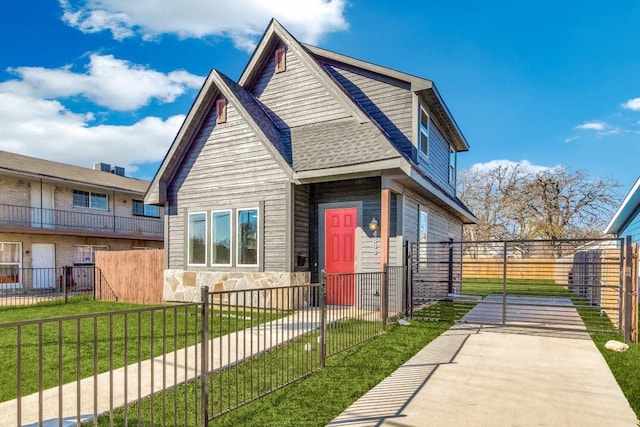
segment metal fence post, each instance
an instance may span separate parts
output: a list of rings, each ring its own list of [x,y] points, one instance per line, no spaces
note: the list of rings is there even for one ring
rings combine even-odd
[[[506,320],[507,306],[506,308],[507,300],[507,244],[506,240],[503,244],[503,284],[502,307],[502,325],[506,325]]]
[[[380,305],[382,325],[382,330],[385,331],[387,322],[388,312],[388,295],[389,291],[388,280],[388,266],[386,263],[383,266],[382,281],[382,292],[380,298]]]
[[[66,271],[66,267],[63,267],[62,274],[60,278],[61,285],[63,289],[64,303],[66,304],[68,301],[67,294]]]
[[[209,289],[206,285],[201,288],[201,336],[200,369],[201,375],[200,379],[201,395],[201,427],[208,427],[208,369],[207,367],[209,342],[208,333],[208,321],[209,309],[208,305]]]
[[[321,315],[320,336],[320,352],[319,359],[320,368],[324,368],[326,361],[326,328],[327,324],[326,293],[326,279],[324,270],[320,272],[321,284],[319,291],[320,317]]]

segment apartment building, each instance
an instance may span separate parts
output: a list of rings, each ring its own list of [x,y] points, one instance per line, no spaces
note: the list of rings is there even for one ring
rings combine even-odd
[[[91,169],[0,151],[0,289],[45,289],[59,287],[61,268],[67,266],[85,266],[94,264],[94,252],[101,250],[125,250],[163,247],[163,231],[162,208],[143,204],[143,198],[150,182],[124,176],[124,168],[98,163]],[[38,269],[42,274],[26,274],[31,269]]]

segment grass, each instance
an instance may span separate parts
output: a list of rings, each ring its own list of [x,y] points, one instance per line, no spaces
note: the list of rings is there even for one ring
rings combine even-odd
[[[311,351],[305,350],[305,344],[316,342],[314,333],[290,343],[249,362],[213,375],[210,379],[211,392],[214,397],[214,404],[210,411],[210,415],[221,413],[238,406],[237,396],[244,398],[265,394],[270,389],[281,387],[291,382],[294,375],[313,374],[219,417],[208,425],[217,426],[324,426],[360,397],[389,375],[427,344],[449,328],[451,324],[414,322],[409,326],[389,325],[387,331],[364,344],[347,349],[327,359],[326,367],[319,371],[317,345]],[[127,410],[128,423],[134,425],[164,422],[171,425],[176,419],[179,425],[198,425],[196,402],[200,402],[198,383],[191,383],[151,398],[145,398],[139,405],[132,405]],[[372,327],[361,321],[344,323],[338,331],[329,332],[328,345],[349,341],[346,337],[353,335],[354,331]],[[122,409],[114,412],[112,421],[107,415],[99,418],[99,425],[124,424],[124,413]],[[280,372],[288,372],[285,376],[275,377],[266,376],[267,370],[272,368],[275,376]],[[177,413],[172,413],[175,406]]]
[[[88,301],[75,300],[67,304],[55,304],[45,303],[33,306],[4,308],[0,310],[0,357],[7,372],[17,372],[19,357],[21,376],[21,395],[37,392],[41,376],[44,389],[84,378],[142,360],[194,344],[199,341],[198,306],[151,306],[114,302]],[[210,336],[215,337],[243,328],[272,320],[281,315],[264,311],[257,313],[250,313],[230,311],[224,320],[210,323]],[[15,398],[18,393],[17,375],[9,375],[0,384],[0,402]],[[11,322],[26,322],[30,320],[34,322],[20,327],[6,325]],[[86,316],[78,319],[67,318],[76,315]],[[64,316],[66,320],[55,320]]]

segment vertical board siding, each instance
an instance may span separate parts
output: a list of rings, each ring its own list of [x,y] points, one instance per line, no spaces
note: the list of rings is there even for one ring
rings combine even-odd
[[[410,158],[413,156],[411,139],[412,135],[412,105],[413,99],[409,84],[384,78],[359,70],[351,69],[345,65],[325,63],[325,68],[358,104],[381,126],[398,149]]]
[[[432,121],[429,131],[429,164],[426,170],[427,175],[437,183],[442,188],[450,194],[454,194],[455,187],[449,181],[449,149],[450,145],[434,123]]]
[[[306,67],[294,53],[288,49],[286,53],[286,71],[279,73],[275,73],[275,59],[273,53],[255,83],[251,91],[266,107],[267,112],[271,117],[277,127],[282,129],[312,123],[349,117],[349,113],[338,103],[320,80],[310,71]]]
[[[117,296],[119,301],[140,304],[158,304],[163,303],[163,264],[164,254],[162,249],[148,250],[108,251],[96,251],[95,256],[95,267],[99,269],[107,283]]]
[[[277,163],[247,124],[242,119],[233,105],[229,104],[227,108],[227,123],[216,125],[214,112],[210,112],[193,142],[168,189],[170,204],[176,207],[175,212],[169,219],[170,234],[168,240],[169,268],[184,268],[186,264],[185,253],[185,211],[259,207],[260,202],[264,202],[264,214],[260,224],[264,231],[260,249],[264,255],[264,270],[269,271],[287,271],[286,260],[286,190],[288,179]]]
[[[310,244],[309,240],[310,228],[310,189],[309,185],[297,185],[294,194],[295,199],[294,208],[295,213],[294,218],[294,257],[295,271],[309,271],[310,261]],[[307,255],[307,262],[305,266],[297,266],[296,257],[298,253]]]

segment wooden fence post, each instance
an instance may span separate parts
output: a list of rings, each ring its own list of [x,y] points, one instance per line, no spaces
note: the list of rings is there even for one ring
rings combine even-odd
[[[638,269],[639,265],[639,247],[638,243],[632,244],[631,255],[631,263],[630,267],[631,272],[630,301],[630,340],[634,343],[638,343],[638,326],[639,308],[640,300],[638,299],[639,283],[639,273]]]

